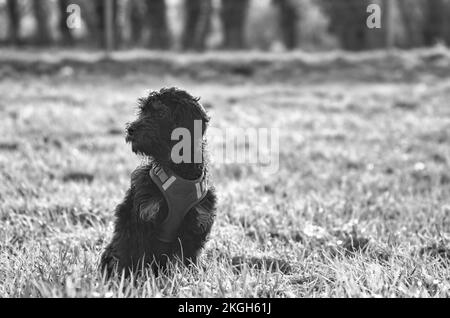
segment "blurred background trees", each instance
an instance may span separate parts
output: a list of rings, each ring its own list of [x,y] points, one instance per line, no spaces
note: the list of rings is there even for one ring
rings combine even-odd
[[[170,35],[167,17],[167,9],[165,0],[145,0],[145,16],[144,21],[146,21],[148,27],[150,32],[150,36],[147,42],[147,47],[154,49],[166,49],[170,48],[171,42],[171,35]]]
[[[444,40],[448,44],[450,44],[450,1],[446,0],[434,0],[432,1],[427,1],[425,5],[424,12],[424,22],[423,37],[425,45],[431,45],[435,42],[440,40]]]
[[[223,37],[222,47],[226,49],[244,49],[246,44],[245,35],[245,31],[246,21],[248,13],[249,4],[249,0],[221,0],[221,7],[220,16],[222,25]]]
[[[277,7],[278,11],[279,18],[278,19],[281,32],[281,38],[285,47],[290,50],[297,48],[298,36],[298,29],[299,11],[296,5],[296,0],[273,0],[273,4]]]
[[[51,29],[49,24],[51,11],[50,13],[49,2],[46,0],[33,0],[32,3],[32,8],[34,16],[36,22],[35,33],[33,37],[34,40],[37,45],[49,45],[52,41]]]
[[[209,49],[239,50],[243,49],[288,50],[299,48],[311,50],[338,48],[349,50],[362,50],[382,48],[386,46],[386,40],[390,35],[395,46],[406,48],[434,45],[438,43],[450,44],[450,0],[0,0],[0,44],[7,45],[51,46],[58,45],[68,45],[86,47],[105,47],[105,1],[112,1],[112,21],[115,49],[138,47],[163,50],[174,49],[201,51]],[[382,9],[382,29],[367,29],[366,22],[368,15],[367,6],[372,3],[379,4]],[[67,26],[67,7],[71,4],[80,5],[82,24],[80,29],[72,29]],[[393,23],[388,27],[386,10],[390,10]]]
[[[366,26],[366,21],[368,14],[366,11],[367,7],[370,3],[370,0],[326,0],[321,2],[325,12],[330,19],[329,28],[329,32],[336,36],[343,49],[352,50],[360,50],[367,47],[367,34],[373,29],[369,30]]]
[[[185,14],[185,17],[183,25],[182,42],[182,48],[185,50],[192,50],[201,51],[205,49],[208,34],[211,32],[211,28],[213,9],[213,5],[212,0],[184,0],[182,8]]]
[[[8,22],[9,42],[12,44],[18,44],[19,42],[20,26],[21,28],[20,19],[21,19],[20,15],[20,11],[18,1],[14,0],[7,0],[6,4],[6,8],[8,15],[9,20],[8,18],[9,24]]]
[[[72,2],[70,1],[72,0],[60,0],[56,2],[58,6],[57,9],[59,14],[58,19],[58,28],[60,33],[62,46],[63,45],[73,45],[74,43],[74,38],[72,33],[67,23],[67,9]]]

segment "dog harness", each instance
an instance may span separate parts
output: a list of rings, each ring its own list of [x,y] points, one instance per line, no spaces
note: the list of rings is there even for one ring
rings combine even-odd
[[[150,171],[150,176],[152,180],[157,186],[163,195],[168,205],[168,217],[163,221],[160,232],[157,236],[159,240],[165,243],[170,243],[176,240],[179,228],[184,218],[191,208],[192,208],[205,198],[208,190],[205,175],[203,172],[202,176],[196,180],[186,180],[176,175],[171,171],[158,166],[151,168]]]

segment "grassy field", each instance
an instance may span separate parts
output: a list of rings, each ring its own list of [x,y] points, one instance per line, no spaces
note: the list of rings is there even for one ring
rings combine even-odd
[[[344,75],[357,69],[301,73],[289,78],[259,80],[256,75],[245,72],[212,80],[174,72],[167,73],[79,71],[68,66],[57,72],[27,72],[1,66],[0,76],[0,297],[212,297],[450,297],[450,78],[417,71],[411,80],[387,78],[379,63],[362,67],[372,75],[367,79],[350,79]],[[137,98],[163,86],[179,86],[202,98],[213,119],[212,125],[219,128],[280,127],[280,170],[273,176],[261,175],[254,166],[213,164],[211,169],[219,197],[218,216],[209,242],[202,256],[202,266],[192,270],[176,267],[170,276],[156,278],[149,274],[133,283],[119,279],[105,282],[97,271],[99,256],[112,234],[113,211],[128,187],[130,173],[139,162],[124,141],[123,130],[125,123],[133,118]],[[273,260],[286,261],[290,268],[270,266]],[[241,256],[248,259],[244,265],[234,266]],[[202,69],[207,75],[212,61]]]

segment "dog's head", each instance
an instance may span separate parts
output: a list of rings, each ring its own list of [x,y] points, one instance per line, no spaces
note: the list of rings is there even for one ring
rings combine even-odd
[[[163,162],[170,160],[171,149],[178,142],[172,139],[172,132],[178,128],[185,128],[189,131],[192,138],[194,138],[194,133],[195,121],[201,121],[202,125],[202,137],[205,133],[209,118],[205,110],[199,102],[199,99],[193,97],[185,91],[175,88],[167,88],[157,91],[151,92],[148,97],[139,99],[139,110],[137,119],[127,125],[127,132],[126,141],[131,143],[133,153],[152,157],[158,161]]]

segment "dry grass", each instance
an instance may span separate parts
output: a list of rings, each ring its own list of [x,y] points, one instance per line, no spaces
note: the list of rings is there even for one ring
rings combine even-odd
[[[250,79],[222,82],[195,81],[185,76],[128,74],[120,79],[96,73],[84,74],[62,72],[53,75],[4,77],[0,86],[0,297],[36,296],[139,297],[169,296],[174,297],[345,297],[349,296],[378,297],[450,297],[450,80],[425,77],[407,84],[393,81],[325,81],[295,81],[255,83]],[[131,153],[122,136],[124,124],[133,117],[135,100],[151,89],[173,85],[182,87],[201,97],[210,110],[214,127],[231,128],[251,126],[281,128],[280,169],[278,174],[270,177],[258,173],[254,166],[213,165],[213,173],[220,200],[218,218],[203,257],[203,266],[192,270],[176,267],[169,277],[142,277],[133,283],[119,279],[104,282],[97,271],[98,256],[111,235],[114,207],[121,199],[128,185],[130,172],[140,162]],[[290,265],[289,271],[255,261],[255,266],[232,267],[237,256],[246,256],[252,264],[252,257],[287,261]]]

